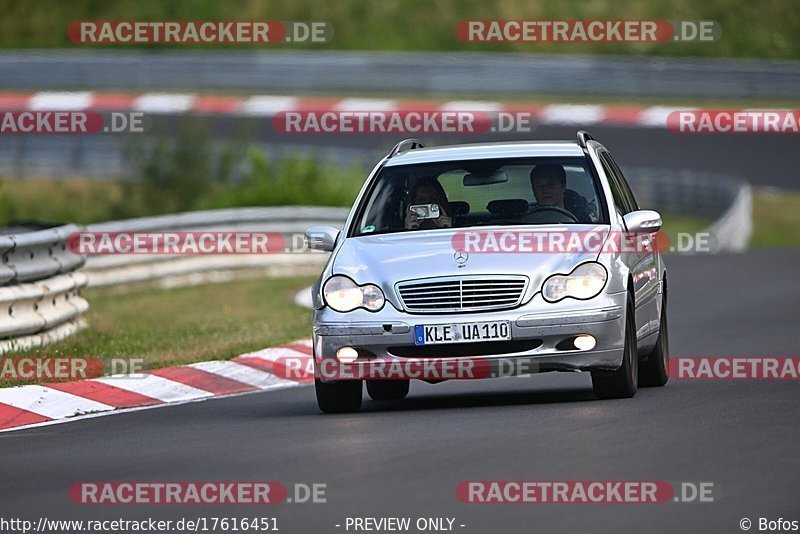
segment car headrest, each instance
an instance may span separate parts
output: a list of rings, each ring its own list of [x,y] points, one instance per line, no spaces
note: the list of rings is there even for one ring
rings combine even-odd
[[[487,205],[487,210],[491,213],[497,215],[506,215],[513,216],[525,214],[528,212],[529,206],[528,200],[523,199],[505,199],[490,201]]]
[[[580,211],[585,211],[588,207],[588,202],[586,198],[574,190],[570,189],[566,189],[564,195],[564,202],[565,208],[573,212]]]
[[[455,201],[451,202],[448,202],[449,213],[453,216],[459,216],[468,214],[470,210],[470,206],[468,202],[464,201]]]

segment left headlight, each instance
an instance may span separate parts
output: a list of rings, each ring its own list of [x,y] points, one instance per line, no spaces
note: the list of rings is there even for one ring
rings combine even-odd
[[[373,284],[367,284],[360,286],[348,277],[340,275],[334,275],[326,281],[323,287],[323,296],[328,306],[339,312],[348,312],[363,307],[369,311],[379,311],[385,303],[385,298],[381,289]]]
[[[557,274],[548,278],[543,285],[542,290],[543,298],[547,301],[553,303],[568,297],[584,300],[594,297],[603,289],[607,280],[607,271],[601,264],[594,262],[588,262],[577,267],[568,275]]]

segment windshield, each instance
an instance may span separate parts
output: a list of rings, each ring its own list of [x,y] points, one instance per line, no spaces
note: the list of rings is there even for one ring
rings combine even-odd
[[[395,232],[494,225],[547,224],[586,224],[606,222],[595,181],[586,158],[550,158],[455,161],[384,167],[362,200],[351,235],[356,236]]]

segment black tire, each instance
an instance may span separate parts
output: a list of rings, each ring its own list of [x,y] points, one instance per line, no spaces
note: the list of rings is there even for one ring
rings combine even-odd
[[[622,366],[618,370],[611,372],[592,372],[592,379],[593,389],[597,397],[604,399],[631,398],[636,394],[638,378],[638,357],[636,345],[636,334],[635,309],[632,298],[629,294],[625,317],[625,326],[623,356]]]
[[[668,381],[669,377],[668,373],[669,367],[669,348],[667,314],[667,294],[665,289],[663,296],[662,310],[660,316],[660,328],[658,338],[655,346],[647,356],[645,361],[640,362],[639,373],[639,386],[644,387],[657,387],[664,386]]]
[[[406,397],[409,391],[410,380],[367,380],[366,383],[368,395],[375,401],[379,401],[400,400]]]
[[[323,413],[346,413],[358,411],[361,407],[362,401],[362,380],[351,380],[325,383],[315,379],[315,384],[316,396],[319,408]]]

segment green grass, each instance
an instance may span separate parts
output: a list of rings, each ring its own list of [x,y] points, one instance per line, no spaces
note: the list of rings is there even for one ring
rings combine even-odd
[[[800,193],[763,188],[754,190],[753,201],[753,212],[754,228],[750,246],[755,248],[776,247],[800,247]]]
[[[78,47],[67,39],[67,25],[75,20],[284,20],[327,21],[335,28],[331,43],[303,45],[297,43],[266,48],[270,51],[277,49],[319,48],[357,50],[428,50],[513,51],[517,52],[726,57],[747,57],[781,59],[800,59],[800,13],[794,0],[665,0],[561,0],[557,2],[544,0],[442,0],[435,2],[424,0],[342,0],[335,2],[312,0],[273,0],[266,2],[251,0],[188,0],[180,2],[165,2],[158,0],[119,0],[115,2],[42,0],[35,2],[1,0],[0,46],[7,48]],[[719,41],[711,43],[479,43],[461,43],[455,36],[456,23],[466,19],[528,19],[532,20],[617,19],[715,20],[721,24],[724,33]],[[203,47],[194,45],[186,48],[191,51]]]
[[[125,212],[118,208],[125,200],[123,183],[115,181],[95,181],[77,177],[62,179],[52,179],[48,178],[19,180],[11,179],[0,180],[0,225],[6,224],[12,221],[39,220],[57,222],[73,222],[85,224],[124,218]],[[51,198],[58,201],[42,202],[41,198]]]
[[[703,230],[710,225],[713,221],[700,217],[678,214],[662,214],[663,225],[661,231],[667,234],[670,244],[675,245],[678,243],[678,234],[695,234]]]
[[[312,276],[248,280],[164,290],[149,286],[122,293],[114,288],[90,289],[81,293],[91,303],[87,316],[88,328],[62,342],[8,356],[80,356],[105,359],[118,358],[143,358],[147,368],[156,368],[217,359],[228,359],[247,352],[310,337],[311,314],[309,310],[295,305],[293,301],[295,293],[314,282]],[[25,382],[0,380],[0,387],[19,385]]]

